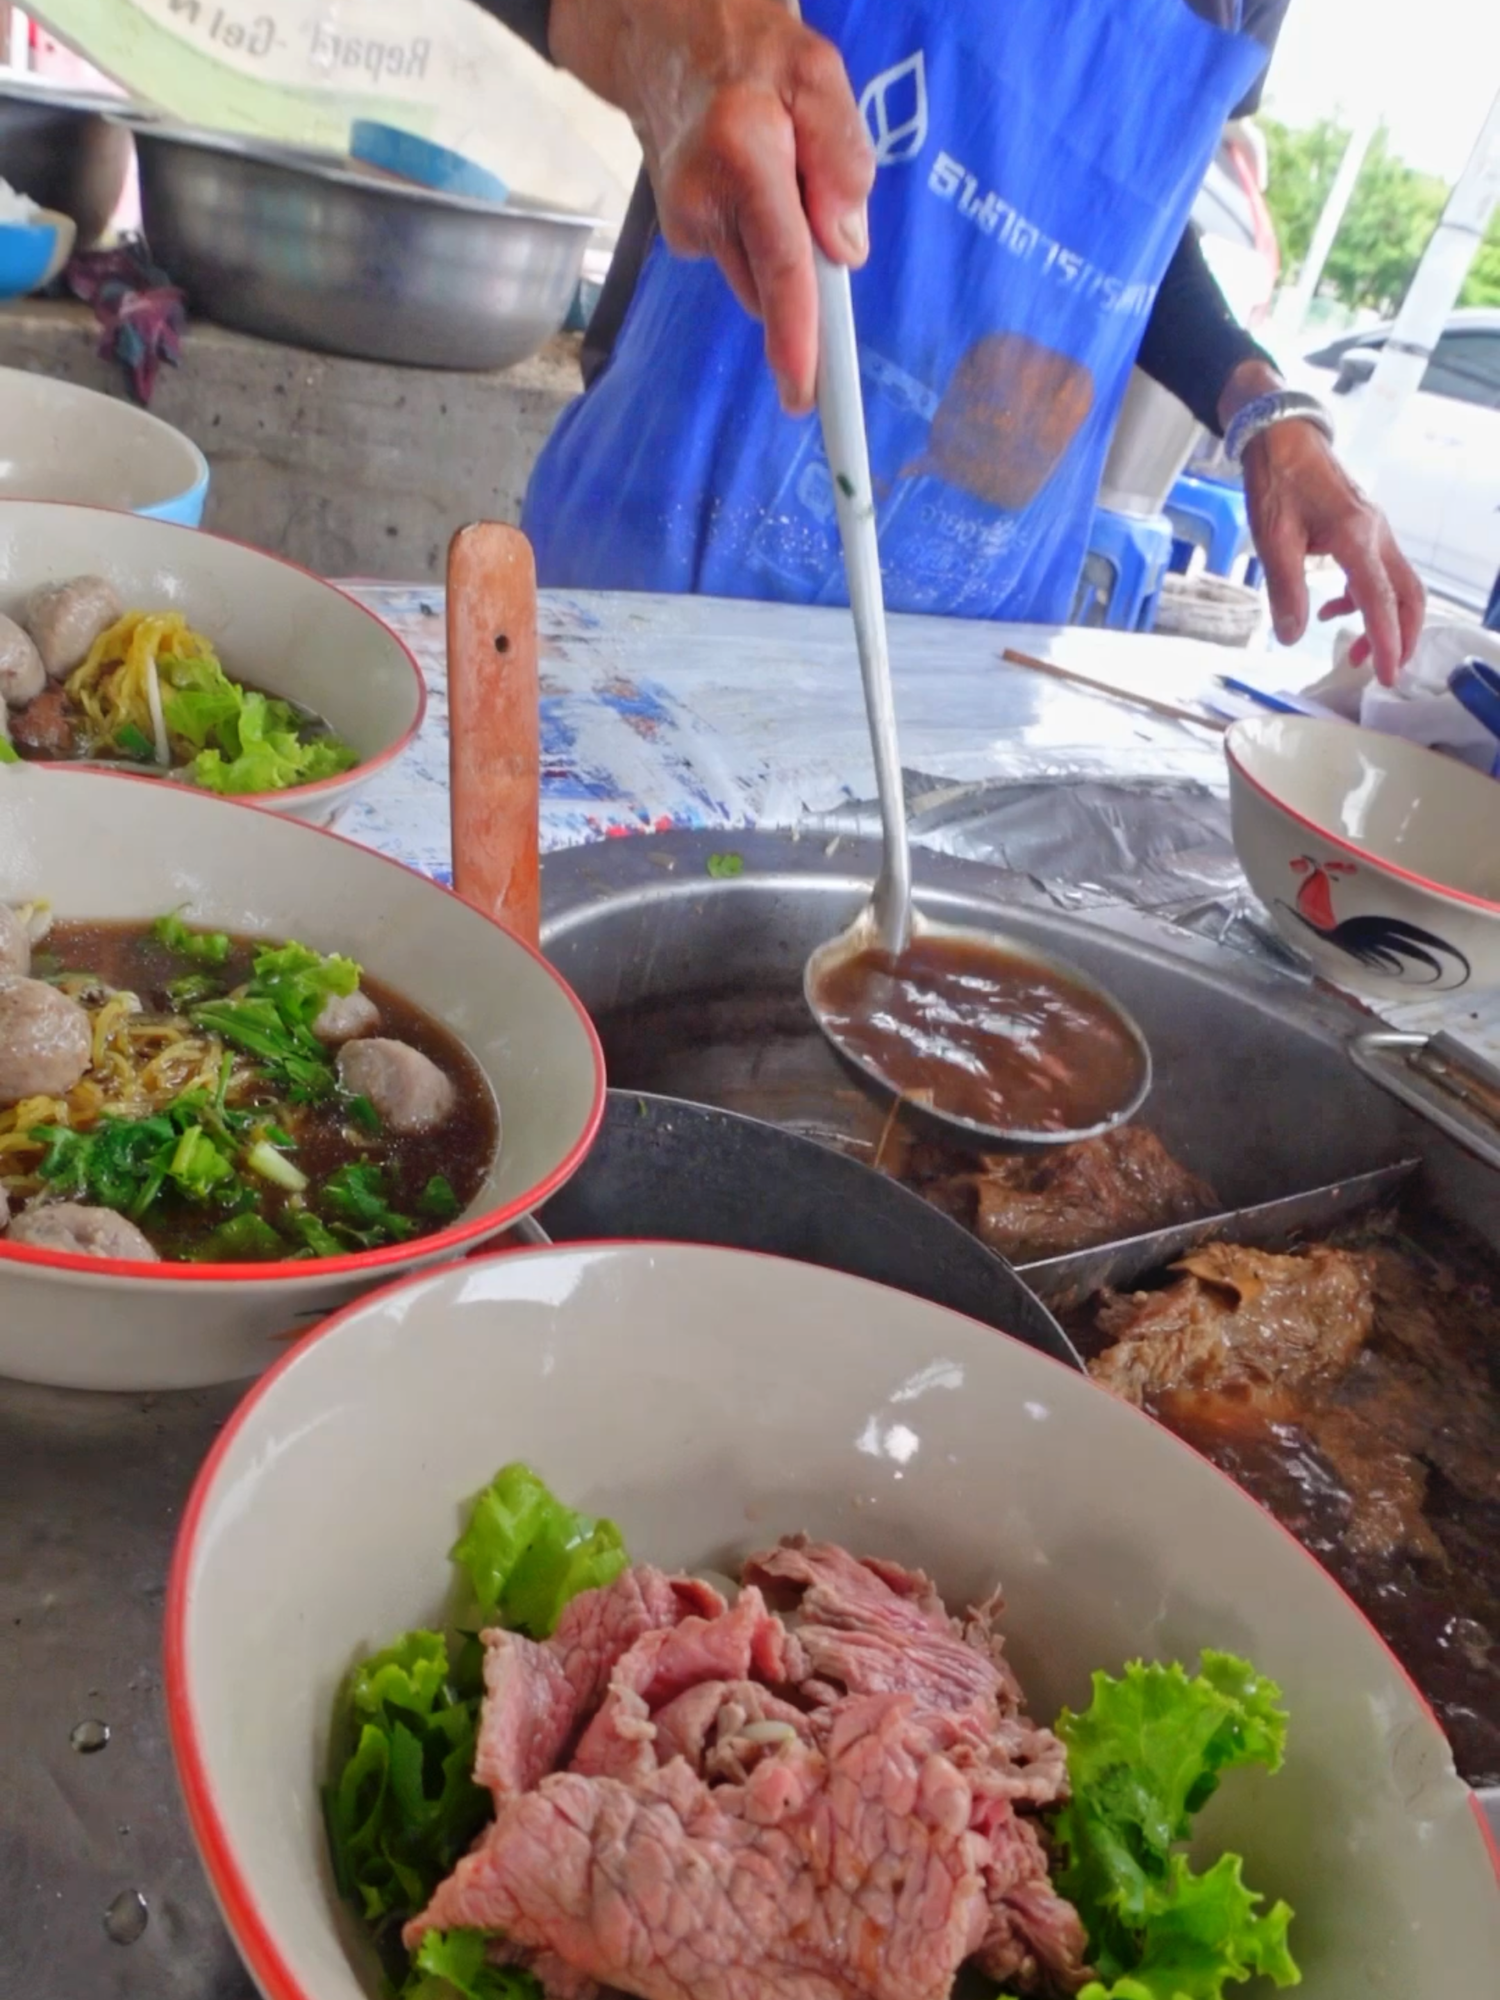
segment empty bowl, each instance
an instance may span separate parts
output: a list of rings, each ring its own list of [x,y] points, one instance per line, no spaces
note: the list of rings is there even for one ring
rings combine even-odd
[[[1379,999],[1400,999],[1500,985],[1500,783],[1450,758],[1399,738],[1336,722],[1275,714],[1236,723],[1226,735],[1233,837],[1246,876],[1284,936],[1330,982]]]
[[[0,221],[0,302],[27,296],[49,283],[68,261],[77,234],[70,218],[54,211],[40,210],[28,221]]]
[[[0,497],[76,503],[112,508],[196,528],[200,524],[211,480],[204,453],[182,433],[131,403],[63,381],[17,369],[0,369]]]

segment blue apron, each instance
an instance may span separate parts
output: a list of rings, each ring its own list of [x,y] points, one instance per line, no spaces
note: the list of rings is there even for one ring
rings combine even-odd
[[[1265,49],[1247,37],[1209,25],[1178,0],[808,0],[804,17],[842,50],[880,165],[870,205],[871,261],[853,283],[887,601],[893,610],[1055,622],[1070,615],[1110,436],[1152,305],[1228,116],[1264,65]],[[681,262],[656,240],[609,362],[591,389],[564,414],[535,468],[522,518],[546,586],[698,593],[812,603],[847,603],[830,480],[816,421],[781,414],[760,335],[712,264]]]

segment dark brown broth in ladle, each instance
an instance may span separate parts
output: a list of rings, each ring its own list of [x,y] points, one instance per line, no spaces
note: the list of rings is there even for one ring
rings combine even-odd
[[[1143,1059],[1140,1047],[1108,1001],[1088,988],[1031,960],[983,943],[932,937],[915,939],[898,961],[877,948],[857,953],[826,970],[817,981],[816,999],[829,1034],[851,1057],[872,1069],[895,1091],[950,1116],[999,1132],[1081,1132],[1105,1125],[1125,1109],[1140,1083]]]

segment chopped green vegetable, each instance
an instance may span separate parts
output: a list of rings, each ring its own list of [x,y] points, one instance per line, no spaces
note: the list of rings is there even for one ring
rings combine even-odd
[[[255,996],[211,1001],[195,1008],[191,1017],[196,1025],[259,1058],[270,1079],[285,1088],[294,1102],[312,1102],[329,1095],[334,1087],[334,1073],[322,1047],[306,1028],[285,1022],[273,999]]]
[[[1259,1916],[1262,1897],[1242,1885],[1239,1858],[1228,1854],[1205,1874],[1195,1876],[1179,1846],[1190,1837],[1193,1817],[1213,1795],[1225,1771],[1254,1764],[1278,1770],[1284,1753],[1286,1722],[1278,1688],[1232,1655],[1205,1651],[1200,1674],[1191,1680],[1180,1665],[1131,1664],[1120,1679],[1095,1673],[1091,1706],[1079,1716],[1064,1710],[1056,1729],[1067,1748],[1072,1798],[1057,1816],[1053,1830],[1063,1858],[1055,1880],[1085,1921],[1098,1978],[1081,2000],[1221,2000],[1224,1984],[1264,1973],[1284,1987],[1301,1978],[1286,1946],[1291,1910],[1282,1902]]]
[[[309,1185],[308,1177],[279,1151],[263,1138],[250,1147],[245,1159],[246,1166],[262,1178],[293,1194],[302,1194]]]
[[[450,1553],[469,1578],[481,1623],[497,1622],[540,1639],[550,1635],[567,1603],[582,1591],[608,1584],[627,1566],[628,1557],[620,1531],[612,1521],[593,1519],[565,1508],[530,1468],[512,1463],[477,1497],[466,1531]]]
[[[308,1210],[299,1209],[287,1213],[283,1218],[286,1225],[308,1253],[317,1257],[333,1257],[346,1255],[348,1246],[338,1240],[318,1217]]]
[[[19,754],[12,743],[6,735],[0,733],[0,764],[12,764],[21,762]]]
[[[371,1135],[378,1135],[382,1129],[382,1121],[371,1100],[363,1094],[351,1097],[348,1102],[348,1108],[351,1120]]]
[[[744,859],[739,853],[716,853],[709,856],[707,864],[707,871],[710,877],[717,879],[731,879],[741,876],[744,872]]]
[[[134,723],[127,722],[116,731],[113,739],[115,747],[138,761],[155,761],[156,749],[151,739]]]
[[[486,1956],[489,1940],[484,1933],[474,1930],[454,1930],[446,1932],[430,1931],[424,1936],[414,1959],[414,1971],[402,1989],[401,2000],[542,2000],[542,1987],[531,1973],[490,1964]]]
[[[450,1220],[458,1215],[460,1206],[457,1196],[448,1178],[440,1173],[430,1178],[418,1199],[417,1206],[422,1214],[437,1220]]]
[[[235,1177],[234,1163],[222,1153],[207,1130],[202,1125],[192,1125],[181,1134],[167,1170],[168,1175],[184,1193],[199,1199],[206,1198],[214,1188]]]
[[[385,1173],[379,1164],[369,1161],[346,1162],[317,1189],[317,1199],[324,1214],[335,1219],[352,1242],[360,1247],[371,1248],[390,1242],[402,1241],[417,1233],[418,1224],[389,1207]]]
[[[361,969],[353,960],[334,954],[323,956],[300,944],[294,943],[260,950],[255,957],[249,992],[271,999],[286,1020],[310,1028],[329,997],[348,997],[359,988]]]
[[[188,1007],[222,993],[222,981],[204,973],[194,973],[169,983],[165,989],[168,999],[178,1008]]]
[[[335,1073],[326,1049],[312,1032],[312,1025],[329,996],[344,996],[358,989],[361,968],[345,957],[323,955],[294,943],[260,950],[255,957],[250,981],[238,996],[204,1003],[193,1012],[194,1023],[260,1059],[271,1081],[286,1089],[295,1102],[317,1102],[335,1090]]]
[[[192,1259],[199,1262],[252,1263],[281,1261],[287,1256],[287,1245],[276,1229],[261,1216],[253,1212],[247,1212],[232,1218],[218,1227],[193,1250]]]
[[[329,1781],[324,1792],[324,1809],[339,1889],[356,1902],[378,1935],[423,1908],[436,1886],[449,1873],[493,1808],[488,1794],[471,1781],[479,1698],[460,1696],[450,1678],[446,1643],[439,1634],[412,1631],[353,1670],[337,1698]]]
[[[193,753],[185,771],[190,782],[223,794],[248,794],[278,791],[339,774],[359,763],[358,753],[332,735],[320,735],[304,741],[304,722],[288,703],[231,683],[217,659],[170,659],[161,662],[163,711],[168,731],[180,747]]]
[[[88,1134],[57,1126],[33,1127],[29,1136],[47,1143],[47,1151],[37,1170],[39,1177],[65,1199],[85,1199],[139,1219],[146,1213],[169,1178],[184,1195],[197,1200],[230,1196],[239,1188],[233,1161],[200,1119],[207,1114],[202,1095],[185,1096],[164,1112],[137,1121],[105,1115]]]
[[[153,927],[154,934],[161,943],[176,954],[205,965],[222,966],[228,959],[232,942],[226,934],[190,929],[175,912],[159,919]]]

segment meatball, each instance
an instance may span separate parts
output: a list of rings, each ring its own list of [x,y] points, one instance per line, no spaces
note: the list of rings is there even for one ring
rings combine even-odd
[[[90,1257],[157,1263],[160,1256],[136,1225],[110,1208],[63,1202],[30,1206],[10,1224],[9,1240],[14,1243]]]
[[[339,1051],[338,1066],[341,1083],[349,1094],[368,1098],[386,1127],[398,1136],[428,1131],[446,1121],[456,1102],[455,1084],[426,1055],[402,1042],[378,1038],[350,1041]]]
[[[120,603],[110,583],[96,576],[85,576],[35,591],[26,608],[25,623],[49,678],[63,680],[83,663],[96,639],[123,615]]]
[[[0,982],[29,974],[31,959],[31,940],[28,925],[20,914],[8,904],[0,902]]]
[[[379,1010],[373,1000],[363,992],[358,990],[346,996],[330,995],[312,1024],[312,1031],[320,1040],[333,1045],[342,1044],[373,1034],[380,1024]]]
[[[71,1090],[88,1070],[92,1053],[92,1026],[83,1006],[48,984],[25,977],[13,977],[0,983],[0,1106],[10,1106],[30,1096],[62,1096]]]
[[[14,716],[12,730],[13,743],[22,752],[39,759],[67,759],[79,754],[78,732],[67,690],[61,685],[51,686]]]
[[[0,705],[16,708],[25,707],[46,685],[46,674],[41,655],[27,632],[10,618],[0,614]]]

